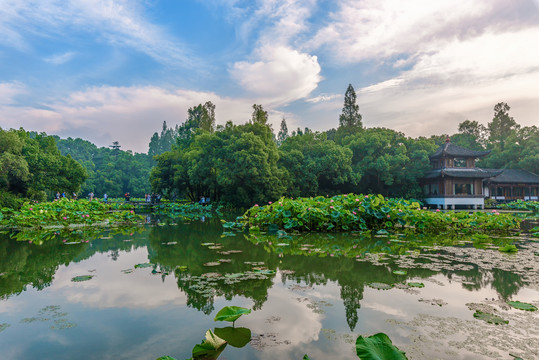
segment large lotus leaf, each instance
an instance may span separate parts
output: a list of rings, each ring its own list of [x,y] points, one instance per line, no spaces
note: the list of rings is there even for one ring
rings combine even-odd
[[[163,356],[161,357],[160,357],[157,359],[155,360],[176,360],[176,359],[170,356]]]
[[[502,324],[507,324],[510,322],[498,316],[480,311],[476,311],[473,315],[475,318],[486,321],[486,322],[497,325]]]
[[[225,327],[223,328],[215,328],[214,332],[218,336],[226,341],[230,345],[237,348],[243,348],[246,344],[250,342],[251,338],[251,330],[247,328],[241,327],[236,328],[234,327]]]
[[[511,253],[515,253],[518,252],[518,248],[514,245],[512,244],[508,244],[504,246],[500,246],[498,250],[501,252]]]
[[[378,333],[366,338],[359,336],[356,341],[356,352],[358,357],[363,360],[407,360],[406,354],[393,345],[389,337],[384,333]]]
[[[202,360],[216,360],[227,345],[226,341],[220,338],[216,335],[209,329],[206,333],[206,339],[200,344],[195,345],[192,351],[192,355],[193,359]]]
[[[509,301],[507,304],[514,308],[522,310],[531,311],[537,311],[538,309],[537,307],[533,305],[528,303],[524,303],[519,301]]]
[[[244,314],[248,314],[252,312],[251,311],[250,309],[234,306],[226,306],[217,313],[214,319],[214,321],[230,321],[234,322],[240,317]]]
[[[303,360],[310,360],[309,356],[306,354],[305,354],[303,358]]]

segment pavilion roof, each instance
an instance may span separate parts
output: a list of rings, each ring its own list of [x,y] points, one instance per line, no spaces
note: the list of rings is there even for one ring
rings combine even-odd
[[[489,183],[509,183],[532,184],[539,184],[539,176],[531,172],[526,170],[516,169],[503,169],[500,175],[498,175],[489,179]]]
[[[441,169],[431,170],[425,175],[424,179],[431,179],[443,177],[466,178],[483,179],[490,178],[501,174],[503,170],[488,169],[474,168],[443,168]]]
[[[445,157],[471,157],[475,158],[487,156],[491,152],[490,150],[484,151],[480,151],[470,150],[453,144],[448,141],[439,147],[435,152],[435,153],[429,156],[430,159],[435,159]]]

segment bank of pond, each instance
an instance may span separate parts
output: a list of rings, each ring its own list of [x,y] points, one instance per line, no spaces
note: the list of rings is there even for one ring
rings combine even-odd
[[[539,273],[539,228],[534,213],[521,217],[510,213],[424,210],[418,202],[367,195],[348,194],[339,196],[278,200],[268,204],[259,204],[237,216],[217,208],[195,204],[164,203],[151,214],[139,214],[128,204],[107,204],[82,200],[24,205],[19,211],[2,209],[0,250],[0,346],[6,359],[31,358],[70,359],[84,354],[84,358],[210,359],[225,358],[244,359],[420,359],[429,358],[452,359],[533,358],[539,356],[538,339]],[[214,321],[230,322],[221,327]]]

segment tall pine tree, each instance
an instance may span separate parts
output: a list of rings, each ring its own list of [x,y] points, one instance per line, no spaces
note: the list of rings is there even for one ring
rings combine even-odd
[[[359,107],[356,103],[356,99],[357,99],[355,91],[352,85],[350,83],[345,93],[344,104],[342,111],[342,113],[339,118],[339,126],[342,127],[362,129],[362,117],[359,111]]]
[[[285,118],[283,117],[280,127],[280,130],[277,136],[277,143],[279,147],[284,141],[285,141],[288,136],[288,130]]]

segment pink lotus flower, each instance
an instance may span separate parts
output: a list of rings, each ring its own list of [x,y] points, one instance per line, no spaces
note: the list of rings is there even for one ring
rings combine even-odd
[[[331,257],[335,256],[333,255],[335,254],[330,254]]]
[[[334,209],[334,207],[332,206],[330,206],[330,209]]]
[[[271,205],[273,203],[270,201],[267,203]]]
[[[400,209],[398,209],[398,212],[402,212],[402,210]]]
[[[30,239],[29,243],[31,244],[32,242]]]
[[[387,215],[388,220],[390,217],[390,215]]]
[[[67,220],[67,217],[63,217],[63,220]]]
[[[494,208],[494,210],[492,210],[492,213],[496,213],[497,212]],[[30,210],[31,210],[31,209],[30,208]]]
[[[365,198],[368,198],[370,196],[366,195],[365,194]]]
[[[260,205],[256,204],[253,206],[257,207]]]
[[[357,197],[355,200],[356,202],[360,201]]]
[[[133,209],[132,211],[131,209],[130,213],[134,213]]]
[[[282,202],[278,202],[280,203],[278,204],[282,206]]]
[[[357,215],[356,214],[355,210],[353,213],[352,211],[353,215]]]
[[[32,209],[34,208],[29,208],[30,211],[34,210]]]
[[[330,202],[334,202],[333,198],[331,201],[330,199]]]
[[[64,244],[67,240],[68,239],[63,239]]]
[[[440,212],[440,209],[436,209],[436,212]]]

